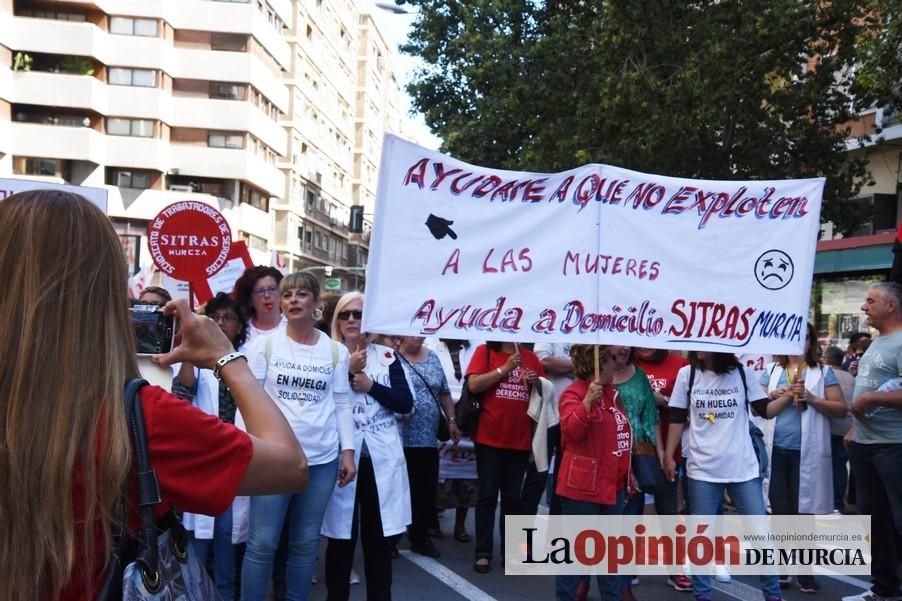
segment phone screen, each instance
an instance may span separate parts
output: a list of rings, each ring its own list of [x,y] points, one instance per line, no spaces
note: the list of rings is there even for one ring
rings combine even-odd
[[[175,330],[174,318],[163,314],[162,307],[155,305],[134,305],[130,310],[136,347],[138,355],[147,355],[165,353],[172,349]]]

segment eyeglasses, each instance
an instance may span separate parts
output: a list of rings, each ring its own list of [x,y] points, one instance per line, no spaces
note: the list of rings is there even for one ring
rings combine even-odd
[[[278,286],[271,286],[267,287],[253,288],[253,295],[258,296],[265,296],[269,295],[270,296],[274,295],[278,290]]]
[[[338,319],[341,321],[346,321],[353,318],[358,321],[362,319],[362,311],[356,310],[349,310],[347,311],[342,311],[337,314]]]
[[[209,317],[216,322],[222,321],[225,322],[237,322],[239,318],[233,313],[212,313]]]

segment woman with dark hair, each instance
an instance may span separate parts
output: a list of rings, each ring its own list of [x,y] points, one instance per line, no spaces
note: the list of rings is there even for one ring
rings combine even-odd
[[[560,401],[560,416],[562,456],[556,488],[560,502],[562,515],[597,516],[622,514],[625,494],[630,488],[628,480],[630,465],[633,433],[618,391],[612,384],[614,369],[614,358],[608,346],[571,345],[570,354],[576,380],[562,393]],[[602,601],[620,601],[627,577],[617,575],[599,576],[597,580]],[[573,601],[577,596],[580,581],[587,581],[579,575],[561,575],[555,577],[555,601]]]
[[[279,284],[284,276],[277,268],[259,265],[246,270],[236,282],[233,293],[236,300],[244,309],[248,318],[249,325],[247,343],[251,342],[259,335],[268,333],[279,327],[284,326],[286,321],[281,311],[279,299]]]
[[[803,356],[776,355],[774,362],[767,366],[759,381],[760,386],[770,398],[775,417],[773,441],[770,456],[770,478],[769,497],[773,515],[827,514],[833,511],[832,461],[829,417],[840,417],[846,414],[846,405],[837,379],[831,368],[821,366],[818,361],[816,332],[812,324],[808,322]],[[817,593],[822,587],[812,575],[798,575],[798,584],[802,592]],[[781,585],[790,586],[791,576],[781,577]]]
[[[183,525],[192,533],[192,542],[202,564],[206,565],[211,549],[213,553],[213,577],[223,601],[232,601],[235,597],[237,546],[239,539],[238,528],[234,527],[232,506],[216,517],[186,512],[183,516]],[[218,381],[210,369],[201,369],[186,361],[179,366],[172,385],[173,394],[188,401],[205,413],[217,416],[225,423],[234,424],[236,409],[236,404],[231,392],[224,382]],[[209,300],[204,307],[204,314],[215,322],[237,350],[241,350],[247,337],[247,321],[243,316],[240,305],[226,293],[218,293],[214,298]]]
[[[669,403],[671,420],[664,459],[664,472],[671,481],[676,477],[676,463],[673,456],[687,421],[689,425],[687,469],[691,510],[694,515],[717,515],[724,491],[728,491],[740,515],[766,515],[759,464],[749,429],[751,407],[761,417],[772,418],[778,410],[733,354],[690,351],[689,364],[679,371]],[[710,601],[712,576],[692,576],[693,592],[697,601]],[[776,575],[760,576],[765,601],[781,600],[779,581]]]
[[[80,601],[97,597],[110,564],[115,517],[124,491],[130,490],[126,524],[140,523],[124,396],[126,381],[139,377],[121,244],[107,216],[84,197],[60,190],[37,190],[15,194],[0,202],[0,278],[8,287],[0,299],[0,435],[2,439],[0,509],[4,524],[0,530],[0,600],[43,600]],[[139,392],[149,452],[161,499],[154,512],[158,520],[172,508],[213,515],[226,511],[236,494],[253,495],[303,490],[308,474],[305,456],[284,417],[256,381],[242,356],[211,319],[192,313],[185,299],[167,303],[163,313],[179,317],[181,342],[170,352],[153,358],[163,366],[186,361],[203,368],[214,368],[229,388],[247,423],[247,434],[155,386],[144,386]]]
[[[503,556],[504,516],[518,514],[520,493],[532,444],[533,422],[527,413],[532,387],[544,373],[540,360],[533,352],[516,346],[514,342],[489,342],[476,348],[467,370],[467,383],[471,392],[482,395],[482,409],[473,439],[475,444],[479,492],[476,510],[476,544],[474,570],[481,574],[490,572],[494,541],[495,510],[499,493],[501,494],[501,516],[499,522]]]

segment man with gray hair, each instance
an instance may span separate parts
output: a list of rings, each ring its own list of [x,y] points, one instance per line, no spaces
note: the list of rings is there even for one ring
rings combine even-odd
[[[867,316],[868,324],[880,333],[860,359],[852,407],[854,418],[848,452],[856,482],[857,504],[861,514],[871,514],[872,554],[872,589],[859,595],[844,597],[842,601],[902,601],[902,593],[897,569],[899,561],[895,538],[902,533],[902,378],[902,286],[888,281],[871,286],[862,310]]]

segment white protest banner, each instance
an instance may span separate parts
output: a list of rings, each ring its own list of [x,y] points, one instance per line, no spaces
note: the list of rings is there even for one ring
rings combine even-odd
[[[108,194],[107,189],[45,182],[40,180],[35,180],[8,178],[0,178],[0,200],[15,193],[41,189],[63,190],[69,192],[82,195],[94,204],[106,215],[108,207]]]
[[[704,181],[645,174],[605,165],[590,165],[556,174],[501,171],[473,166],[388,135],[384,144],[369,261],[364,328],[368,332],[498,340],[605,343],[648,347],[747,353],[800,354],[804,342],[824,179],[761,181]]]

